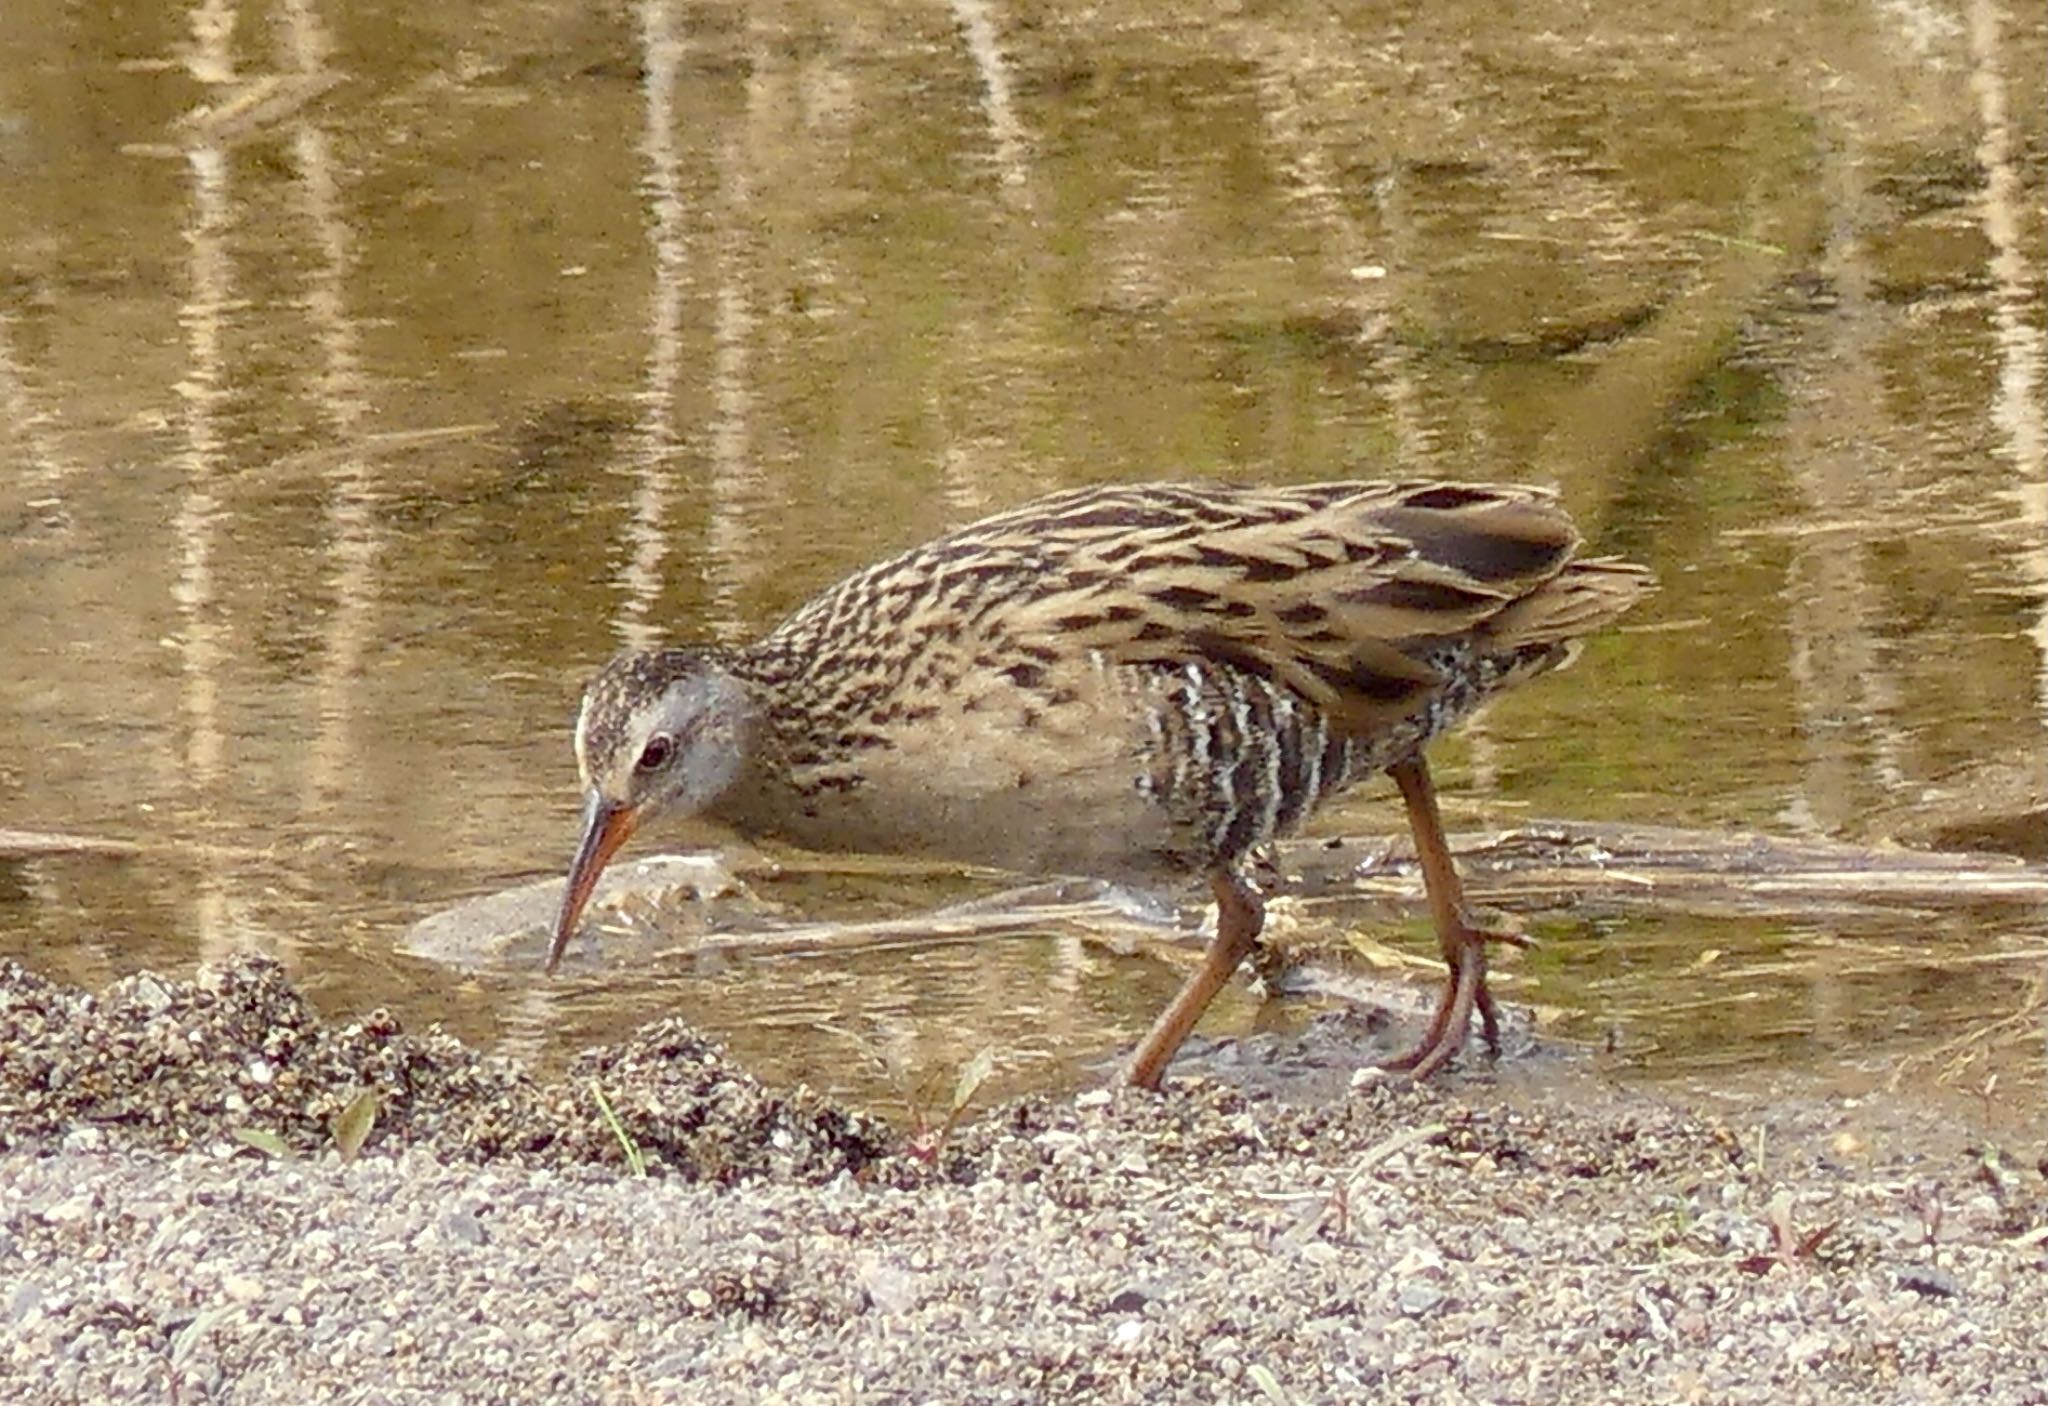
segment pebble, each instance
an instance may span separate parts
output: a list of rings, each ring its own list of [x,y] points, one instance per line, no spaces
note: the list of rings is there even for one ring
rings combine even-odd
[[[1902,1287],[1929,1298],[1954,1298],[1962,1291],[1954,1275],[1933,1265],[1914,1265],[1899,1271],[1899,1282]]]
[[[465,1211],[454,1211],[443,1217],[440,1226],[444,1236],[454,1241],[480,1247],[488,1242],[489,1234],[481,1221],[472,1213]]]
[[[43,1221],[54,1226],[67,1226],[81,1224],[92,1215],[94,1208],[94,1194],[88,1190],[65,1198],[47,1207],[42,1214]]]
[[[43,1290],[32,1281],[19,1284],[8,1301],[8,1320],[18,1327],[31,1322],[41,1312],[44,1300]]]
[[[1403,1284],[1398,1292],[1396,1301],[1400,1311],[1412,1317],[1418,1317],[1431,1312],[1444,1302],[1446,1294],[1434,1285],[1420,1282],[1409,1282]]]

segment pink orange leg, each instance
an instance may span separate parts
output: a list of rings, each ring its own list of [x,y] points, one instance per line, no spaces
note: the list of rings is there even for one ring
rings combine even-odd
[[[1483,1037],[1491,1053],[1499,1054],[1500,1042],[1498,1009],[1487,982],[1486,945],[1497,941],[1526,946],[1528,941],[1518,935],[1477,929],[1467,920],[1462,887],[1443,829],[1439,808],[1426,762],[1419,753],[1387,769],[1404,797],[1431,912],[1450,974],[1428,1028],[1417,1046],[1382,1067],[1407,1072],[1417,1080],[1429,1078],[1463,1047],[1475,1009],[1480,1017]]]
[[[1218,904],[1217,930],[1200,964],[1138,1045],[1121,1075],[1122,1083],[1155,1090],[1166,1067],[1215,996],[1251,951],[1263,924],[1263,906],[1257,893],[1237,874],[1219,871],[1209,878]]]

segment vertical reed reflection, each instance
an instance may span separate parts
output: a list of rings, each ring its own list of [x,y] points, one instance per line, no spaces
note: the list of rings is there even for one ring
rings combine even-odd
[[[1878,639],[1886,610],[1870,577],[1865,526],[1882,503],[1897,497],[1899,486],[1881,426],[1869,418],[1883,397],[1883,378],[1873,355],[1872,340],[1882,322],[1872,295],[1874,279],[1860,231],[1870,226],[1865,142],[1855,115],[1843,111],[1820,156],[1825,238],[1818,265],[1836,302],[1825,323],[1819,369],[1788,409],[1785,460],[1807,509],[1805,521],[1793,538],[1785,588],[1789,663],[1804,755],[1799,789],[1787,799],[1784,818],[1804,834],[1848,834],[1859,814],[1903,781],[1897,688]]]
[[[197,818],[217,814],[223,777],[224,731],[221,719],[222,674],[229,659],[216,571],[220,510],[217,487],[224,467],[225,443],[218,420],[229,390],[225,340],[235,281],[225,240],[232,212],[227,150],[196,129],[189,133],[184,153],[191,189],[185,220],[187,290],[177,313],[185,335],[186,369],[180,384],[182,448],[176,457],[184,481],[170,531],[178,562],[171,590],[180,618],[181,709],[185,735],[183,778],[189,807]],[[220,959],[232,952],[234,904],[225,857],[208,852],[201,855],[194,918],[200,959]],[[193,44],[187,63],[200,81],[223,82],[232,77],[233,7],[210,0],[193,11]]]
[[[1986,179],[1978,203],[1980,221],[1992,251],[1989,267],[1993,291],[1992,314],[1998,377],[1991,417],[2016,478],[2013,521],[2018,530],[2014,561],[2033,590],[2035,614],[2028,634],[2036,650],[2035,707],[2044,731],[2048,731],[2048,428],[2044,428],[2044,398],[2048,398],[2048,335],[2038,323],[2041,275],[2037,247],[2030,261],[2021,230],[2027,202],[2018,162],[2000,34],[2007,24],[1999,0],[1971,0],[1969,7],[1970,84],[1977,101],[1980,129],[1975,158]]]
[[[327,484],[325,515],[332,601],[321,630],[322,645],[312,684],[313,735],[301,803],[311,812],[330,807],[364,768],[356,744],[365,656],[378,628],[384,530],[377,509],[379,486],[374,457],[362,448],[369,408],[356,321],[349,311],[348,284],[354,266],[353,237],[338,193],[336,168],[328,134],[307,117],[294,118],[290,144],[299,206],[314,249],[303,307],[321,357],[312,395],[323,431],[337,451],[325,459]],[[303,0],[287,5],[282,37],[286,66],[299,75],[320,76],[333,45],[317,12]]]
[[[1042,262],[1031,139],[1016,109],[1012,68],[989,0],[948,0],[962,44],[976,74],[997,204],[1012,217],[998,223],[996,237],[1014,257],[1014,279],[982,294],[1000,301],[983,317],[963,317],[949,332],[956,353],[949,359],[963,374],[933,384],[927,395],[925,417],[937,427],[939,488],[952,519],[966,520],[992,509],[997,502],[1025,497],[1045,486],[1045,465],[1019,461],[1016,405],[1035,401],[1031,391],[1044,391],[1034,358],[1018,351],[1039,346],[1050,334],[1039,324],[1048,308],[1036,274]]]
[[[1365,349],[1386,409],[1392,447],[1391,461],[1371,464],[1372,474],[1404,477],[1457,476],[1457,468],[1447,465],[1424,398],[1425,379],[1409,341],[1400,335],[1394,310],[1400,297],[1421,298],[1427,275],[1423,241],[1408,208],[1398,162],[1371,182],[1372,204],[1380,224],[1377,244],[1339,200],[1338,162],[1321,139],[1301,86],[1322,73],[1330,50],[1257,27],[1234,26],[1231,33],[1254,67],[1253,88],[1269,153],[1282,185],[1321,236],[1326,267],[1324,281],[1345,290],[1339,295],[1354,340]],[[1467,792],[1484,796],[1497,795],[1500,775],[1499,750],[1483,712],[1466,723],[1459,733],[1469,761]]]
[[[623,647],[642,648],[653,644],[663,632],[652,616],[661,599],[677,437],[677,382],[682,369],[682,315],[690,276],[675,103],[684,44],[677,35],[672,0],[643,0],[638,9],[644,119],[639,146],[646,164],[640,185],[646,200],[653,274],[646,320],[648,344],[645,374],[639,395],[640,413],[629,462],[622,469],[632,478],[631,513],[626,530],[626,554],[615,579],[620,598],[613,628]]]
[[[740,602],[758,552],[752,510],[763,494],[759,471],[752,458],[755,396],[751,381],[751,347],[756,321],[750,283],[755,245],[751,233],[752,181],[747,144],[735,136],[720,143],[717,156],[718,204],[714,225],[713,362],[710,375],[713,407],[710,441],[709,516],[706,575],[710,596],[705,620],[712,632],[729,641],[743,638],[749,631]],[[747,82],[751,110],[762,81],[758,73]]]
[[[990,137],[992,157],[1003,191],[1016,198],[1029,199],[1028,147],[1024,128],[1015,111],[1010,67],[1000,43],[988,0],[947,0],[962,35],[963,44],[980,81],[982,107]]]

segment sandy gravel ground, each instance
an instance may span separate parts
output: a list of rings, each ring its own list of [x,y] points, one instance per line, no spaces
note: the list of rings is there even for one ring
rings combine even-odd
[[[1160,1096],[1096,1093],[994,1109],[933,1148],[803,1092],[764,1089],[679,1025],[654,1026],[550,1081],[386,1019],[324,1024],[271,964],[250,961],[184,983],[139,976],[94,997],[0,964],[0,1400],[12,1402],[1165,1402],[2048,1402],[2048,1194],[2039,1165],[1933,1126],[1893,1146],[1860,1141],[1827,1103],[1775,1110],[1763,1167],[1749,1130],[1563,1071],[1532,1085],[1464,1075],[1431,1089],[1342,1078],[1342,1028],[1301,1047],[1225,1051]],[[638,1177],[591,1090],[594,1081],[646,1166]]]

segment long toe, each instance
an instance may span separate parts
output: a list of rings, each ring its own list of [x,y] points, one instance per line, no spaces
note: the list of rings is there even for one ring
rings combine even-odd
[[[1498,1057],[1502,1050],[1500,1007],[1489,986],[1486,948],[1496,942],[1528,949],[1534,943],[1523,934],[1482,929],[1461,924],[1445,957],[1450,970],[1434,1013],[1424,1035],[1410,1050],[1378,1066],[1393,1072],[1406,1072],[1417,1080],[1427,1079],[1447,1063],[1465,1046],[1473,1014],[1477,1013],[1483,1040],[1490,1055]]]
[[[1464,942],[1457,953],[1435,1019],[1415,1048],[1382,1066],[1390,1070],[1408,1072],[1415,1081],[1426,1080],[1451,1059],[1465,1044],[1474,1008],[1485,991],[1485,950],[1483,942]]]
[[[1498,1057],[1502,1049],[1498,1006],[1483,975],[1475,999],[1475,1006],[1480,1017],[1482,1037],[1490,1055]]]
[[[1458,964],[1453,963],[1441,988],[1438,1001],[1423,1035],[1416,1044],[1404,1053],[1381,1063],[1378,1067],[1391,1072],[1412,1072],[1446,1036],[1458,998]]]
[[[1485,950],[1483,944],[1473,943],[1463,948],[1452,979],[1453,1000],[1449,1017],[1441,1034],[1411,1069],[1411,1077],[1418,1082],[1429,1079],[1458,1053],[1466,1043],[1474,1007],[1485,984]]]

